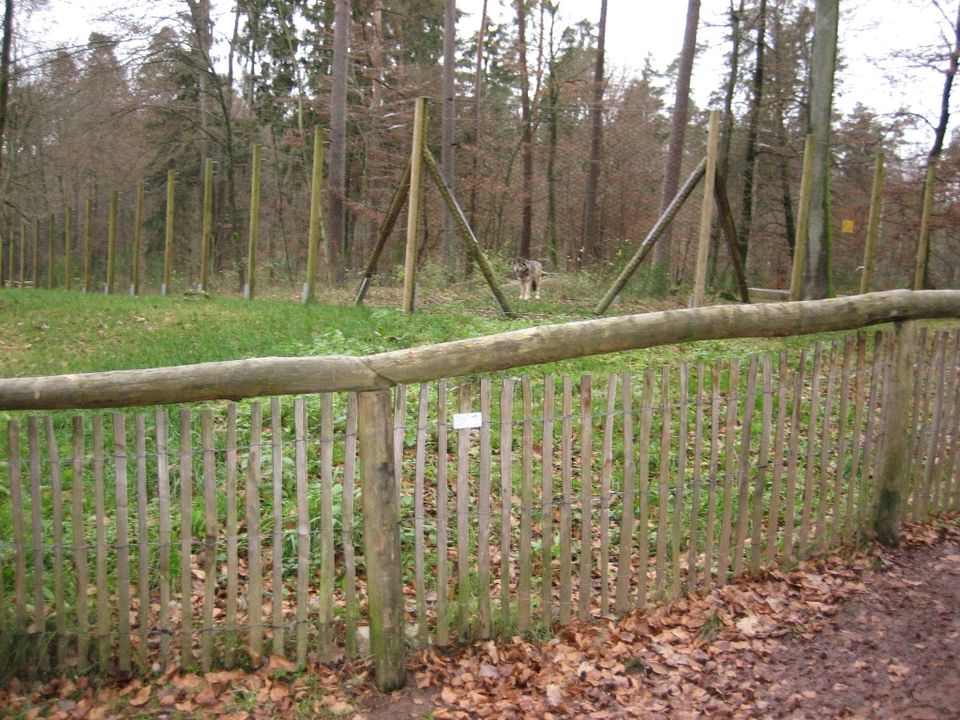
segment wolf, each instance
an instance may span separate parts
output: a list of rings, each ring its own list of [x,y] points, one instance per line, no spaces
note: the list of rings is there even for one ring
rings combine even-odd
[[[535,299],[540,299],[540,292],[539,290],[543,273],[543,268],[540,262],[521,258],[517,258],[514,262],[513,267],[521,286],[521,292],[520,299],[530,300],[532,292]]]

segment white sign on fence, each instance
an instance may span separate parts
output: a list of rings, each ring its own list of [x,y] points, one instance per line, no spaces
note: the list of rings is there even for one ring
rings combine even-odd
[[[483,425],[482,412],[471,412],[469,413],[455,413],[453,416],[453,429],[465,429],[478,428]]]

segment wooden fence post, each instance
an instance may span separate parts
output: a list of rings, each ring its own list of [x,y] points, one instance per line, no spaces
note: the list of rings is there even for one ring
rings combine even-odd
[[[863,269],[861,277],[860,294],[869,292],[873,269],[876,244],[878,238],[881,207],[881,194],[883,181],[885,154],[881,151],[876,157],[866,240],[865,243]]]
[[[54,283],[54,274],[53,270],[54,260],[54,243],[56,231],[56,223],[54,214],[52,212],[49,216],[47,240],[47,247],[46,288],[49,290],[53,289]]]
[[[160,289],[160,294],[165,297],[170,289],[170,281],[172,261],[172,255],[174,228],[175,186],[175,173],[174,169],[169,169],[167,175],[165,222],[165,235],[163,265],[163,276]]]
[[[889,397],[887,406],[883,410],[883,446],[876,473],[878,497],[874,521],[874,529],[879,540],[886,545],[893,546],[898,544],[906,497],[909,490],[910,474],[907,444],[910,431],[910,407],[914,385],[912,375],[916,349],[915,345],[916,321],[896,322],[894,340],[894,356],[889,379]]]
[[[803,264],[807,239],[807,231],[811,190],[811,179],[813,168],[814,138],[811,134],[806,137],[801,178],[800,197],[799,201],[792,267],[790,291],[790,301],[797,301],[801,299],[803,272]]]
[[[212,217],[213,195],[213,162],[212,158],[206,158],[204,166],[204,184],[202,218],[202,229],[200,243],[200,276],[197,291],[206,292],[207,288],[209,268],[209,256],[211,248],[213,218]]]
[[[364,550],[366,562],[371,651],[373,655],[377,687],[385,693],[403,687],[405,680],[404,606],[401,564],[398,497],[395,486],[393,442],[391,420],[391,394],[388,389],[358,393],[360,462],[361,474]]]
[[[118,191],[114,189],[111,193],[108,220],[108,241],[107,264],[107,276],[105,292],[108,296],[113,293],[115,277],[116,248],[117,232]]]
[[[411,154],[411,174],[407,212],[407,232],[404,279],[403,312],[408,314],[414,311],[415,300],[417,243],[419,232],[419,222],[423,157],[426,123],[426,99],[421,97],[416,99],[414,120],[413,143]]]
[[[920,233],[913,286],[914,291],[922,289],[927,276],[927,258],[929,251],[930,221],[934,197],[937,166],[936,159],[930,158],[928,166],[924,189]]]
[[[144,204],[144,198],[145,190],[144,183],[142,180],[138,183],[135,204],[135,218],[134,223],[131,278],[130,295],[135,296],[139,294],[141,282],[140,263],[142,231]]]
[[[699,307],[704,305],[707,268],[714,199],[715,178],[717,163],[717,152],[719,121],[719,111],[713,109],[710,113],[707,152],[707,163],[704,182],[704,198],[701,210],[701,220],[700,233],[695,272],[695,283],[693,299],[693,307]]]
[[[261,149],[261,145],[254,145],[252,159],[251,189],[250,222],[248,242],[247,272],[245,294],[246,299],[253,299],[255,294],[256,274],[256,260],[259,229],[260,205]]]
[[[83,292],[91,292],[91,286],[92,244],[92,231],[93,199],[88,197],[85,202],[84,219],[83,254]]]
[[[73,229],[72,208],[68,206],[65,210],[64,229],[64,286],[67,291],[72,290],[72,264],[73,242]]]
[[[322,234],[322,178],[323,158],[322,129],[318,124],[314,130],[314,148],[311,187],[311,200],[309,224],[309,233],[307,267],[306,276],[302,292],[302,302],[307,303],[314,301],[314,287],[316,282],[317,266],[317,256]]]

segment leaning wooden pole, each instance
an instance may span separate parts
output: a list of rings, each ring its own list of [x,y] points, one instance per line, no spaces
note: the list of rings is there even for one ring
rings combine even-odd
[[[67,291],[72,290],[72,275],[73,269],[72,265],[73,243],[73,212],[71,207],[67,207],[65,211],[64,228],[64,286]]]
[[[462,236],[477,263],[501,310],[506,316],[510,317],[514,315],[497,283],[491,267],[481,249],[480,245],[454,195],[442,176],[438,164],[428,149],[424,145],[423,152],[424,161]]]
[[[796,301],[801,299],[803,271],[803,264],[807,239],[807,229],[809,218],[809,208],[812,189],[811,182],[813,167],[815,144],[814,135],[808,134],[805,141],[796,232],[795,236],[790,289],[790,301]]]
[[[142,231],[144,204],[144,194],[145,192],[144,183],[142,180],[138,183],[135,204],[135,213],[133,243],[132,272],[132,277],[130,289],[130,294],[134,296],[138,295],[140,291],[141,279],[141,251]]]
[[[401,688],[405,681],[404,601],[401,568],[398,491],[395,485],[391,394],[389,390],[358,393],[358,423],[362,496],[364,553],[367,576],[368,609],[370,624],[370,644],[377,686],[383,693]]]
[[[864,253],[863,269],[861,277],[860,292],[862,294],[869,292],[874,264],[875,251],[878,238],[882,199],[881,194],[883,182],[885,154],[881,151],[876,157],[871,195],[871,199]]]
[[[361,305],[367,293],[371,281],[376,271],[379,259],[387,241],[395,226],[397,220],[407,198],[410,186],[411,169],[409,163],[405,169],[404,173],[391,201],[387,214],[379,228],[373,251],[366,265],[355,300],[355,305]]]
[[[252,153],[251,192],[246,281],[244,296],[249,300],[254,298],[256,289],[256,262],[259,231],[261,171],[261,154],[262,149],[260,145],[254,145]]]
[[[927,259],[929,251],[930,223],[934,198],[937,164],[936,159],[932,158],[929,161],[924,189],[920,232],[913,286],[914,291],[922,289],[926,279]]]
[[[407,212],[407,226],[404,274],[403,312],[408,314],[414,312],[416,288],[416,266],[421,194],[421,184],[426,121],[426,99],[421,97],[416,100],[415,107],[413,137],[410,166],[411,174]]]
[[[323,161],[323,137],[320,125],[314,127],[314,147],[311,186],[311,199],[309,225],[308,254],[306,276],[302,291],[302,299],[304,303],[314,302],[317,272],[318,256],[322,233],[322,199],[323,179],[322,175]]]
[[[704,158],[690,175],[677,194],[649,232],[639,248],[594,310],[595,314],[600,315],[604,314],[669,225],[705,174],[708,159]]]
[[[117,230],[118,191],[114,189],[111,193],[108,220],[108,237],[107,260],[107,269],[105,293],[109,295],[113,293],[114,288],[115,274]]]
[[[894,340],[894,353],[887,404],[883,413],[883,447],[876,474],[877,492],[877,502],[874,519],[874,528],[879,541],[892,547],[898,544],[910,481],[908,450],[908,438],[912,431],[910,424],[912,395],[914,391],[913,368],[916,347],[915,343],[916,321],[896,322]]]
[[[704,179],[704,189],[698,250],[695,268],[695,278],[693,300],[693,307],[701,307],[705,301],[706,280],[713,212],[719,129],[719,111],[713,109],[710,114],[707,149],[707,162]]]
[[[743,303],[750,303],[748,283],[740,254],[740,250],[737,242],[736,229],[726,190],[725,181],[722,175],[718,173],[715,178],[714,196],[717,207],[721,231],[727,245],[736,278],[740,296]]]
[[[204,293],[207,289],[209,268],[209,257],[211,249],[212,231],[213,179],[213,159],[207,158],[204,165],[204,185],[202,215],[202,227],[200,243],[200,276],[197,290]]]
[[[165,234],[163,264],[163,276],[160,291],[163,296],[167,295],[170,289],[174,232],[175,188],[175,173],[174,169],[169,169],[167,174],[166,193],[165,226]]]

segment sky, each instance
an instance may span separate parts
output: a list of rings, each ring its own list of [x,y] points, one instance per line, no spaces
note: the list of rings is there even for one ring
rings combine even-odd
[[[842,112],[849,112],[858,101],[882,114],[896,112],[902,105],[936,123],[943,80],[942,74],[929,69],[919,72],[887,59],[895,51],[936,43],[948,25],[928,0],[843,0],[841,4],[840,45],[847,64],[840,77],[836,107]],[[656,68],[663,69],[677,56],[682,42],[687,3],[682,0],[608,0],[607,33],[608,73],[614,75],[638,73],[649,54]],[[704,48],[695,65],[691,88],[698,106],[707,107],[711,94],[723,85],[727,0],[702,0],[698,42]],[[83,42],[92,30],[109,31],[109,27],[92,19],[110,7],[130,7],[115,0],[49,0],[48,9],[32,18],[26,30],[35,37],[40,33],[50,42]],[[600,0],[560,0],[560,19],[572,23],[583,18],[598,22]],[[483,0],[457,0],[457,8],[464,14],[457,27],[461,38],[477,31]],[[513,19],[512,0],[488,0],[490,14],[502,20]],[[230,31],[230,0],[214,0],[224,19],[223,33]],[[914,134],[914,143],[932,142],[932,129],[923,126]]]

